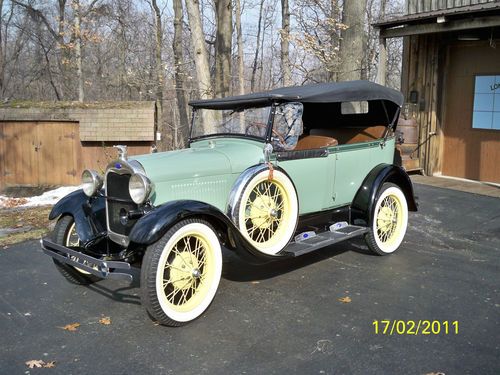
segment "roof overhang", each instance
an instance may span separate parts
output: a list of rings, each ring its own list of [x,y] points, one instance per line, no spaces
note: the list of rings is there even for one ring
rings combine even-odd
[[[390,38],[424,34],[439,33],[495,27],[500,27],[500,2],[493,2],[455,8],[432,11],[421,13],[408,15],[378,22],[373,24],[373,26],[379,28],[381,38]]]

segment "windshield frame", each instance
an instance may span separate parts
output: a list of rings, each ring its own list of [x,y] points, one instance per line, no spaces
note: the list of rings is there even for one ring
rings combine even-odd
[[[271,105],[243,108],[240,110],[245,110],[255,108],[261,108],[270,107],[269,113],[266,126],[265,135],[264,137],[257,136],[244,134],[232,133],[220,133],[208,134],[194,137],[192,136],[193,132],[195,119],[197,111],[204,108],[192,107],[191,123],[188,141],[188,146],[194,141],[206,139],[211,138],[223,137],[228,138],[242,138],[246,139],[249,138],[260,142],[269,143],[271,139],[273,125],[275,112],[276,102],[272,102]],[[239,108],[233,110],[237,112]]]

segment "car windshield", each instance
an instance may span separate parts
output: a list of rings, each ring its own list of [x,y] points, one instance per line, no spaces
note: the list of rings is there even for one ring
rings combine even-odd
[[[242,110],[221,110],[199,109],[195,110],[191,134],[191,138],[195,138],[214,135],[244,135],[265,138],[271,106],[256,108],[250,108]]]

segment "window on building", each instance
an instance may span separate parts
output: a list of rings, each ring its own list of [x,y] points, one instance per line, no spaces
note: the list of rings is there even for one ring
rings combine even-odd
[[[483,75],[475,77],[474,99],[473,112],[472,127],[478,129],[487,129],[500,130],[500,75]]]

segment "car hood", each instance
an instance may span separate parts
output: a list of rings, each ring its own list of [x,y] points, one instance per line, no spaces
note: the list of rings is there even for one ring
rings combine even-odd
[[[264,144],[255,141],[237,140],[206,140],[192,143],[190,148],[179,150],[151,154],[134,157],[144,168],[149,179],[154,182],[174,180],[182,180],[207,176],[240,173],[247,168],[262,161],[263,157],[262,149]]]

